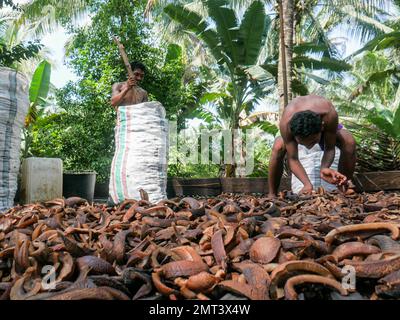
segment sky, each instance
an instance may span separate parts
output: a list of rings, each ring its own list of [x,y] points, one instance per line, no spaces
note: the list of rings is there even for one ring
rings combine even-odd
[[[64,62],[65,52],[64,47],[69,37],[63,28],[59,28],[55,32],[44,37],[41,42],[49,49],[51,53],[55,63],[52,70],[51,79],[52,84],[59,88],[63,87],[68,81],[73,81],[77,79],[76,75],[66,66]]]

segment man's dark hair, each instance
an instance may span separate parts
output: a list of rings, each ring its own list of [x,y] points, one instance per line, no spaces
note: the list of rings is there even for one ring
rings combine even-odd
[[[144,64],[142,62],[138,61],[135,61],[131,63],[131,68],[133,72],[135,69],[139,69],[143,71],[144,72],[146,72],[146,68]]]
[[[294,136],[298,136],[303,138],[321,132],[321,127],[322,121],[320,115],[312,111],[303,111],[294,114],[289,123],[290,128],[291,132]]]

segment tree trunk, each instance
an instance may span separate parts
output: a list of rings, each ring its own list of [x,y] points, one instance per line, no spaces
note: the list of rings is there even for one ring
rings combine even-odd
[[[293,31],[294,15],[294,0],[280,0],[279,3],[280,27],[280,45],[279,56],[278,79],[279,102],[280,108],[280,116],[283,112],[284,107],[285,108],[292,98],[292,90],[291,86],[292,74],[292,61],[293,39],[294,29]]]
[[[239,128],[238,121],[239,120],[232,119],[233,123],[230,124],[231,139],[231,148],[232,164],[225,164],[224,167],[224,177],[236,177],[236,172],[237,164],[235,160],[235,137],[234,133],[237,128]]]

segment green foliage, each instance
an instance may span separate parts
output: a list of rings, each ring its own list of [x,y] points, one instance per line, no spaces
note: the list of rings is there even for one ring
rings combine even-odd
[[[341,115],[348,115],[344,120],[347,129],[351,131],[357,142],[357,172],[398,170],[400,163],[400,135],[398,122],[400,121],[399,103],[396,98],[399,92],[399,78],[400,74],[395,61],[388,57],[381,51],[375,52],[367,52],[362,56],[353,61],[353,69],[349,75],[347,83],[333,82],[327,87],[327,95],[339,110]]]
[[[88,79],[84,79],[74,84],[71,83],[58,92],[57,99],[60,107],[66,111],[60,115],[62,132],[58,136],[57,142],[60,146],[60,156],[64,162],[64,166],[66,170],[82,171],[89,170],[95,170],[98,174],[100,181],[105,181],[109,175],[114,148],[114,136],[115,114],[108,104],[108,97],[103,93],[110,89],[107,84]]]
[[[241,59],[240,63],[244,65],[249,66],[257,64],[257,62],[260,52],[261,47],[265,41],[266,35],[266,30],[268,30],[268,27],[266,27],[266,23],[270,24],[270,20],[266,18],[266,16],[262,14],[264,10],[263,4],[259,1],[254,1],[245,13],[242,21],[240,26],[238,38],[239,38],[239,43],[242,44],[239,48],[239,50],[244,52],[240,54]]]
[[[32,139],[30,152],[34,155],[38,157],[61,157],[63,153],[63,146],[61,143],[64,134],[69,134],[63,130],[63,114],[58,114],[44,115],[38,118],[32,125],[31,133]]]
[[[381,116],[370,114],[365,121],[346,121],[346,127],[351,131],[357,142],[357,162],[356,167],[358,172],[381,171],[400,170],[400,140],[398,135],[395,139],[393,136],[393,124],[387,120],[385,116],[381,114]]]
[[[395,140],[400,141],[400,107],[398,107],[393,111],[388,109],[374,110],[370,111],[366,116],[366,119],[380,130]]]
[[[203,17],[179,4],[169,4],[163,9],[173,20],[177,22],[186,30],[194,33],[199,39],[205,43],[220,67],[220,78],[228,79],[220,86],[220,90],[215,97],[218,101],[219,115],[229,124],[230,128],[238,128],[239,113],[246,107],[246,99],[250,96],[249,91],[254,97],[254,93],[264,93],[263,90],[257,91],[257,80],[244,71],[256,64],[262,47],[265,41],[266,33],[270,25],[270,19],[266,16],[263,3],[259,1],[255,1],[248,7],[240,24],[235,12],[226,0],[205,0],[204,3],[211,21],[204,20]]]
[[[12,0],[0,0],[0,9],[4,7],[9,6],[14,9],[18,9],[18,6],[15,4],[14,4]]]
[[[394,31],[389,33],[381,35],[378,36],[373,39],[365,44],[362,48],[358,50],[348,57],[348,59],[352,58],[357,55],[363,52],[368,51],[378,50],[382,50],[390,48],[399,48],[400,46],[400,31]]]
[[[257,128],[262,130],[264,132],[269,134],[273,136],[276,136],[279,131],[279,129],[277,125],[268,121],[263,121],[261,122],[256,122],[250,125],[245,127],[240,127],[243,129],[253,129]]]
[[[67,63],[80,78],[74,83],[70,83],[57,92],[57,104],[63,110],[52,129],[49,121],[42,130],[37,125],[32,150],[42,155],[53,147],[57,154],[51,153],[63,159],[65,170],[96,170],[99,181],[106,181],[109,176],[114,149],[114,129],[116,122],[116,114],[110,103],[112,83],[126,81],[127,75],[117,47],[111,39],[113,35],[119,36],[131,61],[136,60],[142,61],[148,67],[142,86],[149,93],[150,99],[160,101],[166,109],[168,119],[178,120],[178,126],[182,126],[185,115],[193,109],[204,88],[201,82],[189,79],[185,83],[183,79],[185,70],[183,54],[179,47],[172,45],[167,48],[159,47],[152,40],[149,27],[143,20],[143,7],[140,2],[125,0],[113,0],[107,1],[93,0],[89,8],[93,15],[91,25],[85,28],[68,27],[74,37],[67,50]]]
[[[174,164],[168,164],[168,177],[191,178],[218,178],[220,171],[220,165],[214,164],[184,164],[180,162]]]
[[[50,85],[51,67],[50,63],[45,60],[43,60],[37,67],[34,73],[30,84],[29,93],[30,106],[27,115],[25,119],[25,126],[23,130],[23,142],[22,157],[26,158],[27,157],[32,155],[32,151],[31,151],[33,139],[32,132],[32,124],[34,124],[43,113],[43,109],[47,103],[47,98],[49,91]]]
[[[24,61],[36,56],[43,46],[37,41],[30,41],[25,44],[20,44],[10,47],[5,44],[2,40],[0,34],[0,66],[14,68],[17,63]]]
[[[271,155],[272,149],[272,145],[268,143],[263,139],[261,139],[256,143],[254,151],[254,168],[252,174],[249,175],[249,177],[266,177],[268,176],[269,168],[269,162]]]
[[[44,103],[49,91],[50,85],[51,70],[51,66],[49,62],[44,60],[39,64],[34,73],[31,82],[29,92],[29,98],[31,105],[36,106],[40,104]]]
[[[315,70],[333,73],[337,75],[352,69],[351,65],[345,61],[336,58],[328,54],[332,49],[325,43],[318,42],[314,43],[306,42],[294,46],[293,49],[294,56],[292,61],[294,69],[293,71],[295,76],[292,80],[292,91],[298,95],[306,95],[310,93],[307,84],[311,79],[317,83],[325,86],[330,83],[330,81],[314,73]],[[276,84],[277,83],[278,73],[278,55],[270,57],[261,65],[265,70],[274,76]]]

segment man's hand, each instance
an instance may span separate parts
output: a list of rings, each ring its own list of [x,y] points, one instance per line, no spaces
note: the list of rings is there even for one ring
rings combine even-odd
[[[134,79],[130,77],[129,77],[126,83],[128,89],[132,89],[131,88],[137,85],[137,81]]]
[[[325,169],[321,169],[320,173],[320,177],[327,182],[331,184],[336,184],[334,185],[340,186],[345,185],[347,182],[347,177],[340,173],[332,169],[328,168],[323,168]]]
[[[313,190],[313,185],[309,184],[311,185],[304,185],[304,187],[300,190],[299,194],[303,194],[303,195],[307,194],[311,194]]]
[[[270,200],[276,199],[278,197],[277,194],[272,193],[268,193],[267,198]]]

